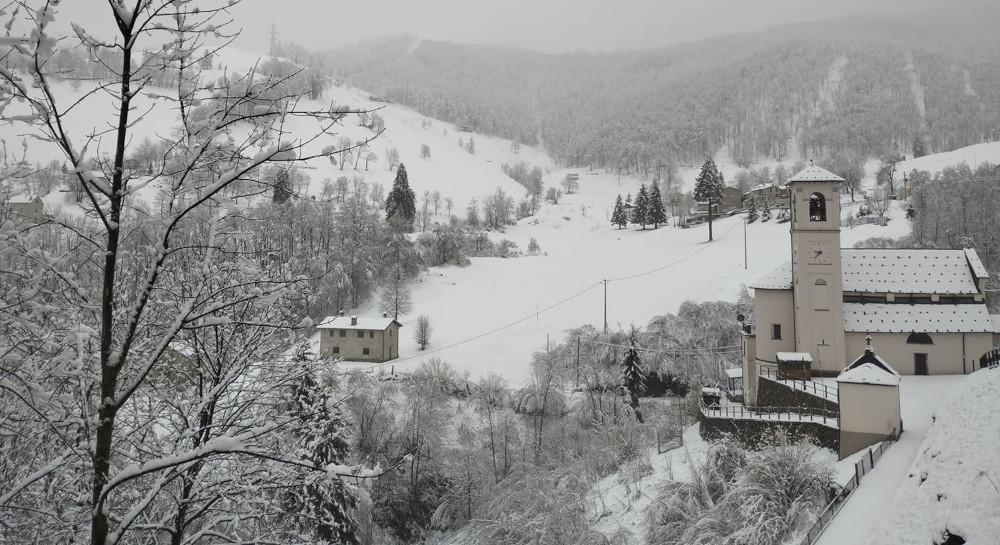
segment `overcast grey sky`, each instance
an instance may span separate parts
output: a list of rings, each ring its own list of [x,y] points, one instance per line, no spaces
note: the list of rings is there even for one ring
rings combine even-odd
[[[774,25],[870,12],[910,10],[936,5],[945,6],[963,5],[963,11],[980,0],[738,0],[359,0],[243,0],[233,14],[244,31],[237,44],[241,48],[260,53],[266,52],[268,28],[272,22],[279,26],[279,40],[297,42],[310,49],[326,49],[354,43],[361,39],[406,33],[425,38],[458,42],[516,46],[553,52],[581,50],[608,50],[661,46],[735,32],[761,30]],[[107,2],[103,0],[69,0],[63,2],[63,11],[79,22],[107,21]]]

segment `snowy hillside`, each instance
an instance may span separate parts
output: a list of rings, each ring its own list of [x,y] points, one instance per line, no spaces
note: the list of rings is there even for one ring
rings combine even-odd
[[[989,142],[964,147],[952,151],[932,154],[917,158],[912,158],[897,164],[897,176],[904,172],[908,173],[915,169],[929,172],[933,174],[939,172],[945,168],[965,163],[973,169],[983,163],[1000,164],[1000,142]]]
[[[996,416],[1000,411],[1000,369],[987,369],[972,374],[951,390],[948,397],[935,412],[934,420],[905,479],[891,504],[867,542],[873,544],[924,545],[930,543],[944,543],[949,535],[956,536],[949,543],[966,543],[970,545],[995,544],[1000,536],[1000,423]]]
[[[404,326],[421,314],[429,315],[435,332],[427,350],[420,352],[409,328],[404,329],[400,358],[387,364],[402,369],[413,368],[433,355],[476,375],[498,372],[517,384],[529,378],[531,354],[568,329],[589,323],[601,328],[605,302],[602,280],[607,279],[607,324],[613,329],[645,324],[651,317],[675,311],[684,300],[737,299],[743,286],[788,258],[788,224],[754,223],[747,228],[746,249],[749,264],[745,269],[742,217],[720,218],[714,225],[715,242],[707,244],[707,227],[615,230],[607,222],[617,194],[636,194],[641,180],[581,169],[559,169],[546,153],[523,144],[515,154],[508,140],[461,132],[452,125],[425,117],[406,107],[374,101],[362,90],[332,87],[323,100],[302,104],[303,108],[326,108],[330,103],[355,108],[376,108],[385,121],[385,132],[369,148],[378,159],[365,169],[364,160],[335,164],[320,158],[303,167],[310,180],[303,193],[319,195],[325,180],[357,176],[388,188],[394,178],[385,161],[385,151],[397,147],[418,198],[427,190],[454,200],[454,213],[463,217],[467,202],[487,196],[499,187],[519,200],[525,189],[501,171],[501,165],[521,162],[544,169],[546,187],[557,187],[568,171],[580,173],[580,190],[501,233],[490,233],[493,239],[509,238],[524,252],[532,238],[538,241],[543,255],[513,259],[475,258],[469,267],[435,267],[423,274],[413,287],[414,312],[402,318]],[[137,113],[156,103],[157,107],[133,128],[136,140],[166,136],[176,127],[172,103],[165,99],[145,96],[137,100]],[[899,237],[909,233],[909,225],[897,209],[888,227],[861,226],[843,231],[843,246],[874,236]],[[112,116],[109,106],[74,110],[68,121],[70,130],[81,139]],[[207,71],[206,77],[221,76],[220,64],[230,71],[248,71],[258,59],[252,54],[228,49],[219,54],[215,69]],[[344,136],[355,142],[372,136],[371,130],[352,124],[336,128],[337,134],[313,144],[318,150]],[[63,160],[57,149],[32,142],[26,152],[30,161]],[[69,103],[89,88],[61,81],[54,88],[62,103]],[[293,118],[285,128],[295,133],[312,134],[319,128],[313,119]],[[0,127],[0,135],[12,150],[24,136],[9,125]],[[45,198],[50,209],[65,205],[66,194],[55,192]],[[737,167],[723,154],[719,166],[730,178]],[[686,187],[692,187],[696,169],[686,168],[680,172]],[[475,138],[474,155],[459,147],[458,139]],[[112,135],[104,135],[91,145],[105,147]],[[369,315],[378,311],[371,302],[358,312]],[[432,155],[424,160],[419,152],[425,143]],[[436,219],[446,220],[443,209]]]

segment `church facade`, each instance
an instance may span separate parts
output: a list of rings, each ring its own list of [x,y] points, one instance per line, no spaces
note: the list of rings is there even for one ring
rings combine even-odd
[[[754,291],[753,321],[743,327],[743,378],[748,404],[753,405],[760,366],[781,365],[783,358],[806,366],[798,371],[809,376],[835,376],[865,351],[868,336],[880,354],[900,375],[966,374],[979,369],[981,357],[992,348],[996,317],[991,318],[984,299],[988,273],[974,250],[841,249],[840,244],[840,177],[812,165],[788,180],[791,236],[790,261],[750,286]]]

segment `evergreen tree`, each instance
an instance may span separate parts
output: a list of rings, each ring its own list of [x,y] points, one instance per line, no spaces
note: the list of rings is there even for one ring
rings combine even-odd
[[[658,184],[654,183],[652,186],[648,201],[648,208],[647,221],[654,224],[654,229],[658,228],[660,223],[667,223],[667,216],[664,208],[662,196]]]
[[[360,542],[357,525],[352,513],[357,501],[351,491],[340,478],[322,473],[316,473],[307,479],[296,493],[287,493],[285,504],[286,512],[300,520],[303,527],[312,529],[317,537],[327,543],[355,544]],[[311,373],[303,375],[303,380],[292,388],[292,411],[301,425],[296,433],[298,441],[307,459],[314,467],[322,468],[332,464],[345,464],[351,447],[343,434],[347,426],[337,405],[331,401]],[[294,361],[308,356],[297,349]]]
[[[288,169],[282,168],[277,168],[274,173],[273,188],[272,201],[277,204],[282,204],[288,201],[291,197],[290,178]]]
[[[923,138],[918,135],[913,139],[912,149],[914,158],[918,158],[922,157],[927,154],[926,145]]]
[[[645,229],[647,223],[649,223],[648,219],[649,213],[649,199],[645,185],[642,184],[636,197],[632,220],[635,223],[640,224],[642,229]]]
[[[761,217],[761,221],[766,222],[770,220],[772,216],[771,217],[771,212],[770,207],[766,202],[762,208]]]
[[[611,219],[611,223],[619,228],[623,228],[627,226],[628,220],[626,212],[622,202],[620,193],[617,197]]]
[[[415,195],[408,183],[407,171],[401,162],[398,167],[393,186],[386,200],[387,220],[402,229],[407,231],[412,230],[414,220],[416,213]]]
[[[713,241],[713,205],[720,203],[722,196],[721,192],[724,182],[722,174],[720,173],[711,157],[705,161],[697,178],[694,193],[695,201],[707,202],[708,219],[709,241]]]
[[[629,348],[625,351],[622,366],[622,385],[623,393],[628,396],[629,401],[629,405],[634,411],[638,420],[642,422],[641,414],[638,409],[639,405],[639,396],[643,393],[645,386],[645,376],[638,348],[638,331],[633,327],[629,337]]]
[[[758,214],[756,206],[756,200],[752,198],[749,200],[749,204],[746,219],[747,223],[751,223],[755,222],[758,218]]]

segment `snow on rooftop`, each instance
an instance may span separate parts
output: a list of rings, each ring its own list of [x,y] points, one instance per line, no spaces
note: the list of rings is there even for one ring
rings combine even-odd
[[[970,266],[964,250],[924,250],[844,249],[842,253],[843,288],[845,292],[945,294],[954,295],[979,293]]]
[[[724,370],[728,378],[733,379],[738,378],[742,378],[743,374],[743,371],[741,367],[735,368],[728,368]]]
[[[812,358],[810,354],[805,352],[777,352],[775,356],[778,362],[813,362]]]
[[[936,333],[960,333],[993,332],[993,324],[985,304],[927,304],[843,303],[843,318],[845,332],[874,333],[906,333],[913,332]]]
[[[813,165],[807,167],[788,180],[790,183],[799,182],[844,182],[843,178],[820,167]]]
[[[356,322],[352,323],[355,317],[345,316],[331,316],[326,318],[317,325],[317,329],[341,329],[364,330],[384,330],[395,321],[393,318],[385,317],[356,317]]]
[[[989,279],[989,272],[983,264],[975,249],[971,248],[966,248],[964,251],[968,264],[972,271],[972,274],[978,279],[985,278]]]
[[[783,290],[792,288],[792,269],[791,262],[784,262],[766,275],[756,280],[749,287],[756,289],[770,289]]]
[[[1000,335],[1000,314],[991,314],[990,317],[993,328],[993,333]]]
[[[979,293],[973,271],[978,267],[985,271],[974,250],[926,250],[867,249],[842,249],[842,286],[844,292],[961,295],[973,295]],[[778,266],[767,275],[755,281],[749,286],[756,289],[792,289],[791,263],[787,262]]]
[[[873,363],[864,363],[864,364],[854,367],[842,372],[836,379],[838,383],[869,384],[875,385],[896,386],[900,383],[900,375],[887,372]]]

